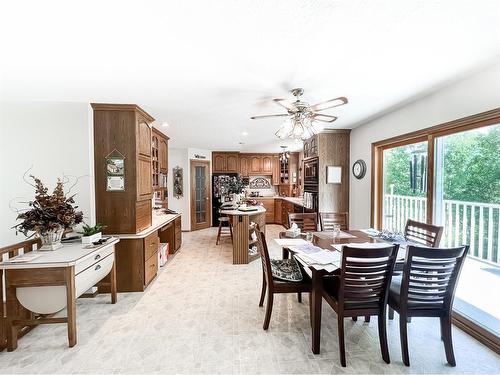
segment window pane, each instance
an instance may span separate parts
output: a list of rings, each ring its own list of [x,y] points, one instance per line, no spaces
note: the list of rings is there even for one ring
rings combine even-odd
[[[427,141],[388,149],[383,151],[383,189],[382,228],[395,232],[403,232],[407,219],[412,219],[423,222],[426,222],[427,166]]]
[[[455,134],[436,139],[435,149],[436,167],[435,183],[434,222],[445,227],[441,247],[453,247],[467,244],[471,247],[462,272],[456,294],[455,309],[498,335],[500,331],[500,305],[497,298],[500,285],[499,249],[500,231],[500,161],[498,157],[500,148],[500,124]]]

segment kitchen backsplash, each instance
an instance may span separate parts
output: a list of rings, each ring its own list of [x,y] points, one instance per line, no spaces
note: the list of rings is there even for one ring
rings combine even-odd
[[[274,185],[272,185],[272,181],[270,177],[266,176],[250,176],[249,179],[249,186],[247,190],[247,195],[250,195],[251,192],[257,193],[258,192],[260,196],[273,196],[278,195],[278,191]]]

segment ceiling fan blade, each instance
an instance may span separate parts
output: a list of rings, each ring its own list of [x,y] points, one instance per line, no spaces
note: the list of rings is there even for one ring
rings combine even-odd
[[[265,118],[282,117],[286,117],[291,116],[288,114],[277,114],[273,115],[266,115],[252,116],[251,119],[261,119]]]
[[[314,111],[320,111],[342,105],[349,103],[348,102],[347,98],[343,97],[337,97],[339,98],[332,99],[324,102],[318,103],[312,106],[311,105],[311,110]]]
[[[293,103],[286,99],[273,99],[274,102],[283,107],[289,111],[291,111],[295,112],[296,110],[295,105],[294,107]]]
[[[314,120],[322,122],[331,123],[337,120],[337,117],[335,116],[322,114],[316,113],[313,115]]]

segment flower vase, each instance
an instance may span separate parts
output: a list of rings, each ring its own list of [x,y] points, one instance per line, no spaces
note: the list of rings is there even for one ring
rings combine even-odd
[[[51,231],[38,232],[38,235],[42,242],[42,246],[37,250],[44,251],[50,251],[58,249],[63,246],[61,242],[62,237],[64,232],[64,227],[60,226],[56,229],[50,230]]]

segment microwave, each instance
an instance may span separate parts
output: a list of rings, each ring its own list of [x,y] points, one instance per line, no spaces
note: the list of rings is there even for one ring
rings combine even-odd
[[[313,158],[304,161],[304,184],[307,185],[318,185],[319,181],[319,163],[318,158]]]

